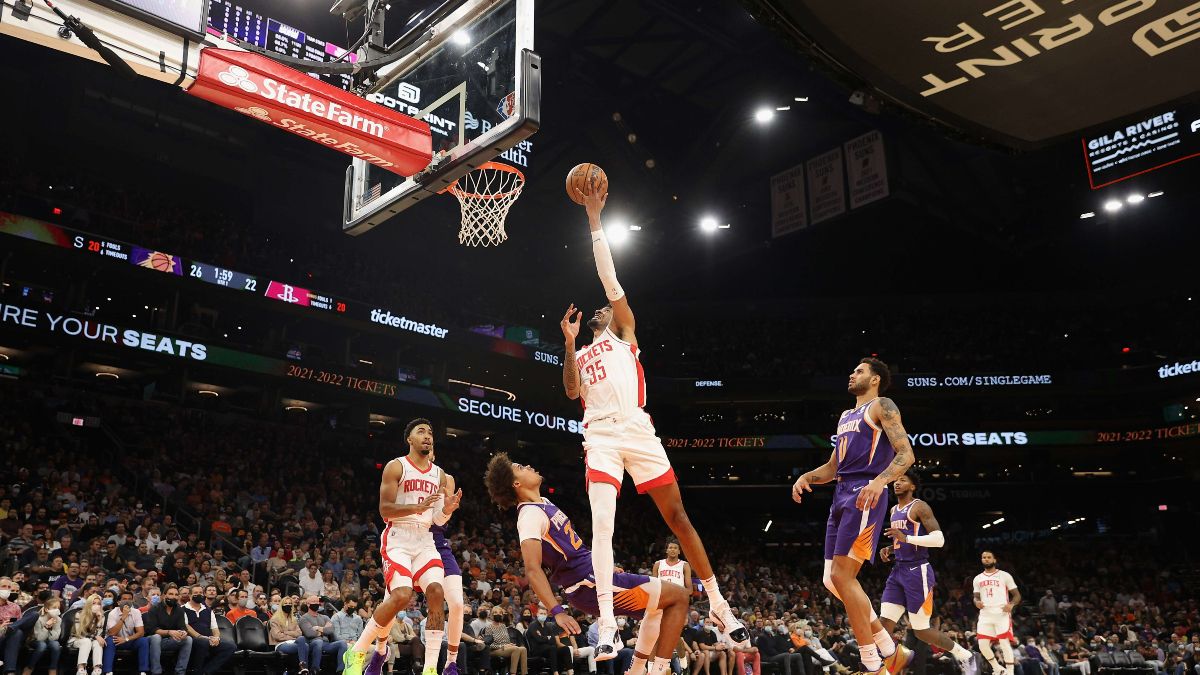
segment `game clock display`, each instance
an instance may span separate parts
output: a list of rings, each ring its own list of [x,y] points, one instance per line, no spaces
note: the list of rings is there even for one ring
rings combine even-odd
[[[246,291],[259,292],[259,280],[251,275],[199,262],[191,261],[188,265],[187,276],[213,284]]]

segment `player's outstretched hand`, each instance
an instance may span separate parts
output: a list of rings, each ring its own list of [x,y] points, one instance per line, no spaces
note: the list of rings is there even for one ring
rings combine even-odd
[[[420,509],[422,512],[431,508],[435,505],[438,500],[444,496],[444,492],[440,490],[425,498],[419,503]]]
[[[578,635],[581,631],[580,626],[574,618],[565,612],[560,612],[554,617],[557,624],[569,635]]]
[[[891,527],[884,530],[884,535],[892,538],[894,541],[903,543],[907,541],[907,534],[901,530]]]
[[[567,310],[560,324],[565,339],[572,342],[578,337],[581,324],[582,315],[582,311],[578,311],[573,302]]]
[[[893,547],[889,545],[881,547],[878,552],[879,557],[882,562],[890,562]]]
[[[859,491],[856,498],[856,507],[860,510],[868,510],[874,508],[877,504],[884,488],[884,485],[872,480]]]
[[[454,512],[460,506],[462,494],[461,487],[452,495],[447,495],[443,507],[443,513],[448,516]]]
[[[602,195],[594,194],[585,194],[580,188],[575,188],[576,193],[580,199],[587,213],[589,220],[598,220],[601,212],[605,206],[608,195],[607,192]]]
[[[808,474],[806,473],[800,476],[793,485],[792,492],[792,498],[797,503],[801,503],[803,494],[803,492],[812,492],[812,489],[808,479]]]

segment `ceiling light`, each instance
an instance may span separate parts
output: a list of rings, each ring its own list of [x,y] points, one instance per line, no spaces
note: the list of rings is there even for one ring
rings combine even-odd
[[[809,97],[805,96],[806,97],[796,97],[795,96],[794,101],[799,102],[807,102],[809,101]]]
[[[717,219],[711,216],[706,216],[700,220],[700,227],[703,231],[710,232],[716,231],[719,227]]]
[[[605,227],[606,238],[614,245],[620,245],[626,242],[630,236],[629,230],[624,224],[618,223]]]
[[[471,44],[471,37],[464,29],[456,32],[452,35],[451,40],[456,44],[465,46]]]
[[[1122,204],[1119,200],[1112,199],[1104,203],[1103,207],[1106,211],[1111,212],[1116,212],[1122,208]]]
[[[774,116],[775,112],[769,108],[760,108],[755,111],[754,116],[755,121],[761,124],[764,124],[770,121]]]
[[[379,419],[373,419],[369,421],[372,424],[377,424],[382,426],[386,426],[387,423],[383,420]]]
[[[1130,204],[1135,204],[1140,203],[1145,200],[1145,196],[1138,194],[1131,194],[1126,198],[1126,202]]]
[[[365,364],[368,365],[374,365],[372,361],[359,358],[361,359],[358,359],[359,363]]]
[[[1163,195],[1165,193],[1162,191],[1154,191],[1156,192],[1152,192],[1147,195],[1148,198],[1155,198]]]
[[[485,63],[480,61],[481,62],[477,62],[477,65],[486,72],[488,71],[488,67]]]
[[[0,353],[0,360],[5,360],[5,361],[9,360],[9,355]],[[1200,401],[1200,398],[1196,400]]]
[[[117,373],[107,372],[98,372],[94,375],[97,377],[105,377],[113,379],[121,379]]]
[[[639,226],[635,225],[628,226],[630,231],[640,231],[643,229]]]
[[[775,108],[776,111],[789,111],[791,107],[789,106],[780,106]]]
[[[285,406],[285,411],[302,411],[307,412],[308,409],[306,407],[297,405]]]
[[[1080,219],[1086,219],[1091,218],[1095,216],[1095,212],[1088,212],[1080,214]]]
[[[773,523],[773,520],[769,519],[764,528],[763,532],[768,532]]]
[[[213,390],[202,389],[197,391],[197,394],[202,395],[217,397],[219,397],[219,393]]]

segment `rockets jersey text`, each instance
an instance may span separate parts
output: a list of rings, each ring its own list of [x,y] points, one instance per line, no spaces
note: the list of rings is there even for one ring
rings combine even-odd
[[[396,504],[403,505],[417,504],[439,491],[441,485],[442,471],[436,464],[431,464],[430,468],[425,471],[421,471],[406,457],[402,457],[395,460],[400,462],[403,468],[403,473],[397,483]],[[433,523],[433,509],[428,509],[420,513],[392,519],[393,523],[420,523],[429,528]]]
[[[608,417],[628,419],[645,406],[646,399],[645,376],[639,360],[640,351],[636,346],[621,340],[606,328],[590,345],[576,352],[576,363],[581,380],[580,393],[585,409],[584,422]]]

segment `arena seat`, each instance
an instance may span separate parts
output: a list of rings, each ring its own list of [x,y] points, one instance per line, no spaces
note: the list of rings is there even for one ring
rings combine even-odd
[[[277,670],[276,666],[281,662],[283,657],[269,643],[267,629],[265,625],[254,616],[245,616],[238,620],[234,628],[238,650],[235,654],[235,662],[240,670],[244,672],[247,665],[252,663],[261,667],[264,673],[272,673]]]

